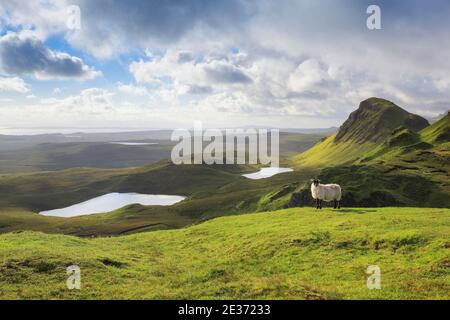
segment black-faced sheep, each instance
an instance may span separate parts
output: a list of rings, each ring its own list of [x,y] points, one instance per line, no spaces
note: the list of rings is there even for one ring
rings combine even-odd
[[[334,201],[334,209],[340,209],[340,202],[342,194],[341,187],[337,184],[320,184],[320,180],[313,178],[311,186],[311,192],[312,196],[316,201],[316,209],[322,209],[322,201],[331,202],[329,201]]]

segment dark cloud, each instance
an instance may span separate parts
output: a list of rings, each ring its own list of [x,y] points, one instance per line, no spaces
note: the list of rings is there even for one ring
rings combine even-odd
[[[187,91],[187,93],[192,94],[199,94],[197,95],[206,94],[211,94],[213,91],[212,87],[208,86],[194,85],[189,85],[189,87]]]
[[[83,79],[95,77],[98,73],[91,69],[80,59],[61,52],[55,52],[49,49],[38,39],[30,35],[21,35],[14,33],[9,33],[0,38],[0,65],[2,70],[6,73],[14,75],[31,74],[41,78],[76,78]]]
[[[212,1],[208,0],[152,0],[148,1],[138,0],[119,1],[99,0],[94,1],[88,0],[73,1],[80,6],[82,17],[82,26],[72,38],[74,42],[98,56],[108,57],[120,51],[127,51],[127,46],[119,46],[124,43],[147,47],[169,44],[175,42],[194,29],[199,28],[208,32],[217,31],[223,36],[228,32],[232,32],[240,29],[242,23],[250,17],[255,7],[247,5],[245,0]]]
[[[239,69],[233,65],[227,64],[218,63],[216,64],[212,64],[205,67],[204,69],[209,79],[217,83],[251,83],[252,79],[245,74]]]
[[[194,54],[188,51],[180,51],[182,52],[178,52],[178,58],[177,62],[180,63],[184,63],[193,61],[195,58]]]

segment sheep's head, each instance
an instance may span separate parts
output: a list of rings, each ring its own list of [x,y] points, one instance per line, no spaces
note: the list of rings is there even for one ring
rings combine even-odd
[[[320,180],[316,178],[314,179],[312,179],[310,180],[312,184],[315,184],[313,185],[318,186],[320,184]]]

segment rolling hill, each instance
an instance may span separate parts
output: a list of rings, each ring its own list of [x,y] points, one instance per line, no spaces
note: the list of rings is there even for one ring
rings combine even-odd
[[[170,152],[175,143],[168,141],[164,141],[146,140],[139,143],[156,143],[151,145],[124,145],[107,142],[76,142],[54,143],[43,143],[35,146],[14,150],[0,151],[0,173],[15,173],[48,171],[52,171],[83,167],[100,168],[116,168],[137,166],[157,162],[170,157]]]
[[[75,136],[58,134],[31,136],[0,136],[0,173],[15,173],[52,171],[83,167],[96,168],[124,168],[145,165],[158,162],[170,158],[172,148],[177,142],[170,140],[170,132],[154,131],[156,132],[133,132],[110,134],[85,134],[79,133]],[[306,134],[295,132],[280,132],[280,156],[284,158],[292,156],[308,149],[325,136],[322,132]]]
[[[385,208],[379,209],[344,209],[338,212],[326,208],[319,213],[313,209],[296,208],[286,210],[219,218],[194,226],[177,230],[166,230],[109,238],[88,239],[62,235],[52,235],[33,232],[9,233],[0,236],[0,298],[5,299],[449,299],[449,249],[450,209]],[[66,267],[77,264],[81,270],[81,290],[68,290],[66,286]],[[381,270],[381,290],[369,290],[366,285],[367,277],[366,270],[369,265],[378,265]]]

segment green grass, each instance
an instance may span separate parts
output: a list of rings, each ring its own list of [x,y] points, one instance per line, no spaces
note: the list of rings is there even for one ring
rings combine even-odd
[[[306,151],[291,158],[293,165],[301,170],[303,168],[310,168],[321,169],[325,167],[352,163],[359,158],[376,147],[375,143],[368,142],[361,144],[351,140],[343,142],[337,143],[334,142],[336,134],[334,134]]]
[[[338,211],[327,209],[320,211],[296,208],[266,213],[260,213],[218,218],[189,228],[142,233],[119,237],[90,239],[33,232],[7,233],[0,236],[0,298],[5,299],[270,299],[449,299],[450,285],[449,259],[450,237],[450,209],[388,208],[355,208]],[[70,292],[66,287],[66,266],[76,264],[81,268],[82,290]],[[369,264],[381,267],[381,290],[369,290],[366,286],[366,270]]]
[[[422,130],[421,133],[424,140],[431,143],[436,142],[446,142],[450,141],[450,114],[448,114],[432,125]]]

